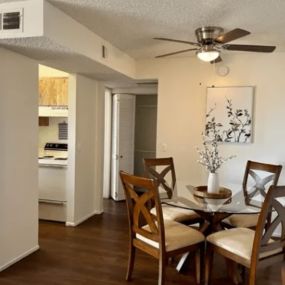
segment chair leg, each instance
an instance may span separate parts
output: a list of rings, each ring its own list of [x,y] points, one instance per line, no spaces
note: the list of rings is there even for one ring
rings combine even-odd
[[[165,274],[166,260],[168,260],[164,257],[166,256],[160,256],[159,261],[159,270],[158,285],[164,285],[165,283]]]
[[[188,252],[186,253],[184,253],[180,259],[176,267],[176,269],[179,273],[183,272],[184,269],[187,263],[188,258],[190,253]]]
[[[239,271],[238,264],[232,260],[226,258],[226,262],[228,274],[233,283],[236,285],[240,284],[242,281],[242,279]]]
[[[131,278],[134,266],[135,256],[136,252],[136,248],[131,244],[129,246],[129,252],[128,265],[126,277],[126,280],[129,281],[131,280]]]
[[[249,273],[249,276],[248,285],[255,285],[256,283],[256,266],[251,266]]]
[[[212,245],[208,243],[207,246],[206,256],[205,265],[205,285],[210,285],[211,281],[212,270],[213,264],[213,260],[214,250]]]
[[[285,285],[285,263],[284,263],[281,270],[283,271],[281,273],[282,277],[282,285]]]
[[[200,247],[198,251],[196,251],[195,256],[195,262],[196,278],[196,284],[200,284],[201,282],[201,274],[202,276],[201,271],[201,264],[203,260],[204,252],[204,242]]]
[[[244,266],[242,266],[241,273],[242,281],[244,282],[246,279],[246,267]]]

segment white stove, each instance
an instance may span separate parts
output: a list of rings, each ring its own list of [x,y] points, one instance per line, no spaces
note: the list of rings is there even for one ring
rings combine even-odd
[[[40,219],[52,220],[57,221],[66,221],[66,187],[68,159],[67,156],[68,152],[68,148],[67,144],[59,143],[49,143],[51,142],[45,144],[44,151],[44,155],[40,156],[38,160],[39,164],[39,215]]]
[[[38,159],[39,165],[44,166],[67,166],[68,158],[67,156],[68,152],[68,145],[64,143],[53,143],[49,142],[45,144],[44,151],[44,155],[38,157]]]

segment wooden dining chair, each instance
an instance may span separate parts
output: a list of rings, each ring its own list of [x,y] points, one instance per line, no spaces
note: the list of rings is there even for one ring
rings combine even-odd
[[[282,169],[282,165],[278,165],[268,164],[252,161],[247,161],[247,162],[242,185],[246,204],[251,202],[249,201],[257,198],[264,202],[267,190],[271,185],[276,186]],[[225,228],[242,227],[252,228],[256,227],[259,215],[257,214],[235,214],[223,220],[223,224]]]
[[[271,186],[266,196],[258,221],[257,226],[255,231],[248,228],[235,228],[222,231],[212,234],[207,237],[206,273],[205,272],[206,285],[210,284],[210,280],[213,261],[213,253],[215,252],[225,257],[230,260],[239,264],[249,269],[249,276],[248,285],[256,285],[257,266],[262,264],[267,265],[274,262],[283,261],[285,252],[285,202],[280,200],[280,198],[285,199],[285,186]],[[282,227],[280,236],[276,236],[275,232],[278,226]],[[273,210],[272,218],[271,215]]]
[[[165,281],[165,269],[169,257],[179,254],[187,252],[195,251],[196,276],[196,280],[199,285],[200,281],[200,254],[203,254],[205,236],[199,231],[173,221],[164,221],[157,186],[155,181],[147,178],[134,176],[121,171],[120,174],[125,193],[129,224],[129,256],[128,267],[126,276],[126,280],[130,281],[133,269],[136,249],[138,249],[149,254],[159,260],[159,273],[158,284],[163,285]],[[155,205],[156,211],[156,215],[152,214],[147,206],[149,200]],[[135,190],[136,186],[145,190],[140,196]]]
[[[176,175],[172,156],[167,158],[145,158],[144,161],[145,175],[147,177],[155,179],[158,185],[159,190],[167,194],[167,198],[171,199],[175,190],[176,184]],[[171,206],[164,204],[162,206],[163,216],[165,220],[171,220],[182,223],[187,224],[194,224],[202,221],[201,217],[194,211]],[[152,212],[155,213],[155,208],[153,208]]]

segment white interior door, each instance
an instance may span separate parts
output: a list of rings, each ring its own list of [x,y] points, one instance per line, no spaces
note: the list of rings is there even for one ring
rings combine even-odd
[[[134,168],[134,141],[135,119],[135,95],[117,94],[113,95],[113,105],[112,136],[112,156],[111,179],[111,197],[115,200],[119,201],[125,199],[124,195],[124,191],[121,183],[119,175],[119,171],[122,170],[127,172],[133,174]]]

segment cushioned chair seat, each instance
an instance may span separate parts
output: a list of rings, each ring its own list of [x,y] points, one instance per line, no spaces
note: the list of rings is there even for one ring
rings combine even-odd
[[[245,259],[250,263],[255,232],[256,231],[246,228],[236,228],[222,231],[212,234],[207,237],[207,241],[219,247],[237,255]],[[282,248],[278,249],[261,253],[259,257],[260,259],[282,252]],[[273,240],[268,241],[273,243]]]
[[[198,217],[200,216],[196,213],[194,211],[176,207],[171,206],[163,204],[162,207],[163,216],[164,220],[169,220],[179,222],[189,221],[200,218]],[[154,208],[150,210],[152,214],[156,215],[156,209]]]
[[[185,247],[204,241],[205,239],[203,234],[197,230],[193,229],[189,227],[173,221],[166,221],[168,220],[164,221],[165,231],[165,242],[166,250],[167,252],[175,250],[180,248]],[[136,238],[156,248],[159,248],[159,243],[158,243],[147,238],[137,233]],[[147,231],[149,231],[149,226],[144,226],[146,227],[142,227]]]
[[[248,228],[255,227],[257,224],[259,216],[259,214],[235,214],[223,220],[223,222],[233,227],[237,227]]]

